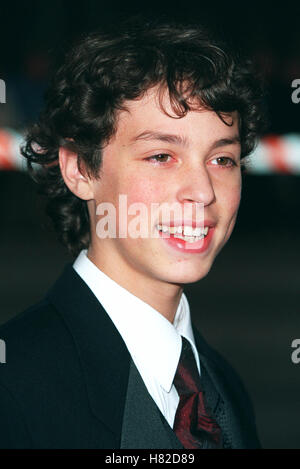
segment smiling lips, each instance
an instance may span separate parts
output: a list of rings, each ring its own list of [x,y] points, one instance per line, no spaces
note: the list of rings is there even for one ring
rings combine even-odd
[[[189,243],[193,243],[198,241],[204,238],[208,233],[210,227],[207,226],[203,228],[199,227],[194,228],[191,226],[181,226],[183,225],[177,226],[157,225],[157,230],[166,234],[172,235],[176,238],[181,239]]]
[[[215,224],[214,223],[205,221],[203,227],[196,226],[193,223],[189,224],[176,224],[174,223],[169,225],[159,224],[156,227],[159,232],[161,238],[172,247],[182,252],[193,253],[200,253],[206,251],[212,238]]]

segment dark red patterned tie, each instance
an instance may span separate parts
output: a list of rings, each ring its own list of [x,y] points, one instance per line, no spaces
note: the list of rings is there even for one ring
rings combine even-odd
[[[182,337],[182,350],[178,366],[174,380],[174,384],[179,395],[180,401],[176,412],[173,429],[179,439],[185,448],[189,449],[206,448],[216,449],[222,447],[222,438],[221,429],[213,418],[209,415],[207,405],[204,404],[204,398],[200,378],[195,359],[191,346],[188,340]]]

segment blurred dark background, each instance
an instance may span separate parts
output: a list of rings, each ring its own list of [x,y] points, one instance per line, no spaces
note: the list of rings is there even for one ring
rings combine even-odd
[[[300,366],[291,362],[292,340],[300,337],[300,310],[298,301],[300,280],[300,171],[290,170],[283,173],[271,169],[263,174],[257,172],[244,174],[243,198],[237,225],[230,241],[218,258],[208,276],[197,284],[189,286],[187,290],[195,323],[210,343],[227,357],[241,375],[254,402],[259,433],[263,446],[269,448],[300,448],[300,432],[298,422],[300,415]],[[82,2],[63,0],[17,2],[13,0],[1,4],[0,53],[0,78],[6,81],[7,93],[6,104],[0,104],[0,128],[9,128],[21,134],[38,115],[54,58],[60,55],[66,46],[83,33],[138,13],[154,18],[163,14],[172,19],[191,19],[207,25],[223,36],[235,48],[240,49],[252,57],[265,82],[270,121],[266,134],[284,138],[291,133],[300,137],[300,104],[294,104],[291,99],[291,82],[300,77],[300,5],[226,2],[155,2],[141,6],[128,2],[86,0]],[[65,263],[72,260],[48,226],[36,188],[25,172],[0,170],[0,280],[0,324],[41,298],[60,273]],[[294,159],[300,158],[300,147]]]

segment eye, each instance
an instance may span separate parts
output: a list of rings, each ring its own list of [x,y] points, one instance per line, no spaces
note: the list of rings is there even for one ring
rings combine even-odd
[[[146,160],[151,161],[153,161],[155,163],[162,164],[170,162],[171,156],[167,154],[158,154],[150,157],[146,158]]]
[[[230,167],[237,166],[237,164],[234,159],[231,158],[226,156],[220,156],[210,161],[215,162],[213,161],[217,162],[212,164],[214,165],[224,167]]]

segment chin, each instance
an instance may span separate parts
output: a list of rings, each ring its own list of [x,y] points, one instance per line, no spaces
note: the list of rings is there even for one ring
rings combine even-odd
[[[202,265],[200,269],[193,268],[185,269],[181,269],[181,271],[178,270],[174,276],[174,272],[169,278],[169,282],[171,283],[183,285],[188,284],[195,283],[206,277],[209,272],[211,268],[211,264],[205,268],[204,269]]]

